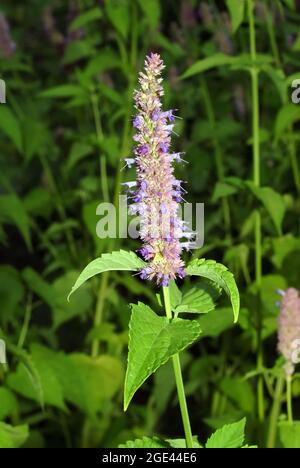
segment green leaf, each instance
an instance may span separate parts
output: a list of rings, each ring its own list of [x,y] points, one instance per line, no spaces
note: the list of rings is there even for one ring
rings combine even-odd
[[[207,283],[203,281],[201,285],[193,287],[183,294],[180,302],[173,310],[176,314],[183,313],[198,313],[205,314],[214,309],[215,307],[215,302],[220,294],[220,289],[211,284]]]
[[[185,79],[195,75],[220,66],[233,64],[236,60],[236,57],[223,54],[224,53],[216,53],[216,54],[198,61],[196,62],[187,69],[182,76],[182,79]]]
[[[147,306],[140,302],[136,305],[132,304],[132,313],[129,328],[129,346],[128,363],[125,382],[124,399],[124,409],[126,410],[134,394],[150,375],[154,373],[160,366],[167,362],[170,357],[184,349],[198,339],[201,333],[201,329],[198,321],[184,320],[176,318],[170,322],[166,317],[159,317]]]
[[[124,374],[122,363],[117,358],[103,354],[96,359],[86,355],[77,353],[69,356],[70,361],[72,362],[77,384],[74,386],[71,381],[67,381],[67,375],[64,379],[65,398],[79,407],[89,415],[93,415],[102,408],[106,401],[111,399],[121,387],[123,382]]]
[[[100,273],[107,271],[117,270],[130,271],[136,271],[145,266],[145,262],[138,257],[135,253],[122,250],[117,252],[107,253],[89,263],[86,268],[82,271],[74,285],[68,297],[68,300],[72,294],[84,283],[89,279],[94,276]]]
[[[201,315],[198,320],[200,324],[202,332],[201,339],[207,337],[217,337],[226,330],[232,327],[233,324],[232,319],[232,308],[218,308],[208,313],[210,314]]]
[[[74,282],[78,276],[78,272],[74,271],[70,271],[54,281],[52,286],[54,293],[55,302],[52,308],[53,312],[53,322],[55,328],[72,319],[77,316],[82,316],[91,309],[93,299],[92,294],[89,287],[84,287],[79,291],[77,291],[73,301],[69,302],[65,300]]]
[[[92,147],[89,145],[83,142],[75,142],[72,146],[66,165],[67,171],[71,171],[76,164],[84,158],[92,153]]]
[[[3,422],[0,422],[0,448],[17,448],[21,447],[29,436],[28,425],[12,426]]]
[[[32,244],[31,246],[30,227],[30,222],[23,203],[17,196],[13,194],[7,195],[0,195],[0,219],[2,217],[9,222],[13,223],[19,230],[22,235],[29,250],[31,250]]]
[[[22,276],[28,287],[40,297],[49,305],[53,308],[55,305],[55,292],[51,285],[50,285],[36,272],[32,268],[28,267],[22,271]]]
[[[157,437],[149,438],[151,437],[144,437],[141,439],[136,439],[132,441],[128,441],[124,444],[120,444],[118,448],[165,448],[169,447],[169,444],[161,439]]]
[[[26,368],[21,364],[17,367],[17,371],[8,375],[7,382],[8,386],[20,394],[28,398],[41,402],[41,397],[44,402],[64,410],[66,409],[64,402],[64,399],[62,386],[58,378],[50,364],[52,356],[51,350],[37,344],[33,344],[30,349],[31,353],[31,361],[36,373],[38,377],[38,387],[36,384],[28,373]]]
[[[71,23],[69,27],[69,31],[74,31],[80,28],[81,28],[89,23],[97,20],[101,18],[102,17],[102,13],[99,7],[95,7],[81,14],[74,19]]]
[[[249,54],[243,54],[235,56],[228,55],[221,53],[217,53],[215,54],[200,60],[196,62],[187,69],[181,77],[181,79],[185,79],[195,75],[218,67],[227,65],[231,66],[231,70],[243,70],[248,71],[253,66],[253,62]],[[269,63],[273,61],[273,59],[271,56],[264,54],[257,54],[257,59],[255,65],[261,69]]]
[[[283,234],[282,233],[282,224],[286,210],[286,206],[285,201],[282,195],[276,192],[270,187],[258,187],[252,182],[247,180],[246,184],[250,189],[257,199],[261,201],[269,214],[272,220],[279,235]]]
[[[283,136],[284,132],[296,122],[300,120],[300,106],[289,103],[282,107],[278,113],[276,118],[275,127],[275,135],[276,141]]]
[[[246,420],[245,418],[240,421],[232,424],[226,425],[222,428],[216,431],[208,440],[206,444],[206,448],[241,448],[244,442],[245,436],[245,428]]]
[[[10,108],[6,104],[5,106],[1,105],[0,108],[0,128],[15,145],[17,149],[21,152],[23,147],[22,140],[22,133],[19,121],[15,116]]]
[[[292,424],[286,421],[285,422],[281,422],[279,425],[279,429],[280,439],[282,444],[284,448],[300,448],[300,421],[294,421]]]
[[[235,402],[242,411],[250,414],[254,411],[255,407],[255,401],[253,391],[251,386],[248,380],[244,380],[239,377],[231,377],[227,376],[222,379],[220,384],[220,388],[225,395],[231,400]]]
[[[10,321],[14,319],[17,308],[24,300],[24,296],[25,290],[19,274],[17,270],[10,266],[4,265],[0,267],[0,286],[1,308],[1,316],[2,324]]]
[[[214,202],[218,201],[220,198],[224,198],[229,196],[238,192],[238,188],[225,182],[217,182],[213,195],[212,200]]]
[[[154,29],[157,27],[160,19],[161,11],[160,4],[159,0],[138,0],[141,9],[142,9],[146,16],[150,26]]]
[[[223,265],[218,263],[213,260],[200,259],[196,259],[189,264],[186,270],[186,275],[191,275],[204,277],[212,281],[222,288],[230,298],[233,310],[234,316],[234,322],[236,323],[238,319],[239,312],[240,306],[240,298],[239,293],[233,274]]]
[[[238,29],[244,20],[245,8],[246,1],[244,0],[226,0],[226,3],[230,13],[232,25],[232,32],[235,33]]]
[[[4,387],[0,387],[0,420],[3,420],[10,416],[17,414],[18,408],[18,402],[15,396],[9,389]]]
[[[173,280],[171,280],[169,285],[170,299],[171,307],[173,311],[177,308],[176,307],[180,305],[182,300],[182,294],[175,281]]]
[[[44,91],[40,94],[41,97],[50,98],[68,98],[81,96],[84,92],[84,90],[78,85],[69,84],[65,85],[60,85],[49,89]]]
[[[126,39],[129,31],[129,23],[130,19],[129,14],[129,4],[128,0],[108,0],[105,4],[107,16],[117,31],[122,35],[124,39]]]
[[[81,40],[77,40],[69,43],[66,48],[64,53],[63,62],[66,66],[74,63],[79,60],[84,59],[90,57],[94,55],[95,51],[93,44],[87,40],[83,39]]]

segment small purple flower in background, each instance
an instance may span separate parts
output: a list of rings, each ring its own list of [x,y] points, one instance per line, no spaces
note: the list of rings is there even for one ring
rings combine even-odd
[[[182,200],[182,195],[181,181],[176,181],[172,164],[173,160],[180,160],[179,153],[170,153],[171,135],[175,118],[173,110],[163,112],[161,100],[163,93],[161,73],[164,67],[163,63],[159,55],[152,53],[145,61],[145,68],[139,78],[140,89],[135,92],[135,106],[137,110],[137,114],[133,120],[133,126],[137,132],[134,139],[137,143],[135,149],[135,161],[137,174],[136,189],[132,196],[133,203],[130,208],[131,213],[137,213],[140,217],[140,236],[143,241],[143,247],[138,251],[149,264],[139,273],[142,279],[154,279],[159,285],[167,286],[172,279],[184,277],[184,263],[181,257],[182,249],[190,247],[192,241],[181,243],[180,238],[192,239],[192,233],[187,233],[187,227],[178,215],[179,204]]]
[[[279,293],[282,297],[280,304],[279,326],[278,331],[278,350],[283,355],[286,360],[286,363],[284,367],[287,378],[290,378],[294,372],[299,349],[300,339],[300,300],[299,293],[295,288],[290,288],[285,292],[280,290]]]
[[[10,58],[14,53],[16,49],[16,45],[14,41],[12,40],[10,32],[10,27],[8,22],[6,18],[1,13],[0,16],[0,53],[2,53],[5,58]]]

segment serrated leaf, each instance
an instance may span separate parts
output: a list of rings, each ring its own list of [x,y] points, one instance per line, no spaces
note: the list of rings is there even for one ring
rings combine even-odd
[[[3,422],[0,422],[0,448],[17,448],[21,447],[29,436],[28,425],[12,426]]]
[[[245,436],[245,428],[246,420],[245,418],[238,422],[227,425],[216,431],[208,440],[206,444],[206,448],[241,448],[244,442]]]
[[[129,345],[128,362],[125,382],[124,397],[124,409],[126,410],[133,396],[137,390],[145,381],[148,377],[152,374],[172,356],[181,351],[198,339],[201,333],[201,329],[198,321],[184,320],[177,318],[170,321],[165,317],[161,317],[155,314],[150,307],[140,302],[132,305],[132,313],[129,328]]]
[[[144,437],[141,439],[136,439],[131,441],[127,441],[125,444],[121,444],[120,443],[119,448],[165,448],[169,447],[169,444],[161,439],[157,437],[150,438],[148,437]]]
[[[245,7],[246,0],[226,0],[226,3],[230,13],[232,25],[232,32],[234,33],[237,31],[244,19]]]
[[[220,294],[220,290],[212,285],[207,283],[202,282],[201,286],[197,286],[193,287],[183,294],[180,301],[177,305],[173,310],[176,314],[183,313],[198,313],[205,314],[214,309],[216,300]]]
[[[257,199],[261,201],[269,214],[276,228],[279,235],[283,234],[282,233],[282,224],[286,210],[286,206],[285,201],[282,195],[276,192],[270,187],[257,187],[252,181],[247,181],[246,184],[250,189]]]
[[[224,265],[220,264],[213,260],[198,259],[191,262],[188,266],[186,270],[186,275],[191,275],[204,277],[212,281],[222,288],[230,298],[233,310],[234,318],[234,322],[236,323],[238,319],[240,306],[240,298],[238,289],[233,275]]]
[[[117,270],[128,271],[137,271],[145,265],[145,262],[138,257],[135,253],[121,250],[117,252],[107,253],[89,263],[86,268],[82,271],[74,285],[68,297],[68,300],[75,290],[76,290],[89,279],[94,276],[100,273],[107,271]]]

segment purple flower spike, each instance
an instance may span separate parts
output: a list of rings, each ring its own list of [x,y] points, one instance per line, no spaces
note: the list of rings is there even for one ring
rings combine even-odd
[[[287,378],[291,378],[292,374],[294,373],[295,365],[298,361],[300,349],[300,300],[298,291],[293,288],[289,288],[283,296],[280,305],[280,309],[278,333],[278,350],[283,355],[286,360],[286,363],[284,367]]]
[[[144,279],[155,280],[158,285],[168,286],[169,282],[177,277],[184,278],[184,263],[181,258],[182,249],[186,243],[182,245],[178,233],[182,234],[183,228],[183,223],[178,216],[178,203],[182,201],[181,196],[180,181],[175,180],[172,164],[174,160],[181,161],[180,153],[170,154],[171,135],[175,118],[173,110],[163,112],[161,98],[163,94],[161,74],[164,66],[159,54],[151,54],[145,61],[145,68],[139,77],[139,88],[135,93],[135,105],[137,113],[133,121],[133,125],[137,133],[134,139],[137,143],[135,149],[135,159],[137,171],[137,190],[134,195],[133,202],[135,202],[130,208],[131,213],[138,213],[140,217],[140,236],[144,245],[139,251],[147,262],[147,266],[140,271],[140,277]]]

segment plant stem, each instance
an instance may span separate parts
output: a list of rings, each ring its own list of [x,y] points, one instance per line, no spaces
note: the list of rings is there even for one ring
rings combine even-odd
[[[282,400],[282,393],[283,395],[285,380],[281,375],[277,380],[273,402],[270,419],[269,429],[267,441],[267,448],[275,448],[277,433],[277,429],[278,421],[280,413]]]
[[[201,81],[202,93],[207,116],[208,118],[211,129],[213,136],[216,132],[216,120],[214,111],[208,87],[205,78],[201,75]],[[216,168],[217,172],[218,181],[223,182],[225,174],[223,156],[220,144],[218,139],[215,135],[212,138],[212,143],[214,148]],[[227,198],[222,198],[222,205],[224,221],[226,229],[228,233],[230,240],[231,234],[231,224],[230,209],[229,202]]]
[[[184,430],[185,434],[186,444],[187,448],[193,448],[193,439],[186,400],[182,376],[179,354],[175,354],[172,358],[176,384],[178,397],[181,413]],[[172,312],[171,308],[169,287],[163,287],[163,291],[165,307],[166,315],[169,320],[173,319],[172,318]]]
[[[30,293],[29,295],[25,310],[25,314],[23,323],[18,342],[18,346],[19,348],[23,348],[27,334],[31,317],[32,311],[32,297]]]
[[[255,23],[254,18],[254,4],[253,0],[248,0],[249,37],[250,41],[250,50],[252,63],[251,68],[252,98],[252,110],[253,118],[252,122],[253,130],[253,180],[256,187],[260,187],[260,142],[259,127],[260,123],[259,116],[259,83],[258,81],[259,71],[256,64],[257,57],[256,50]],[[256,283],[259,295],[261,286],[262,276],[262,249],[261,216],[258,210],[255,216],[255,269]],[[257,305],[257,369],[260,370],[263,366],[262,325],[262,320],[258,296]],[[264,398],[264,385],[263,376],[259,374],[257,392],[258,404],[258,413],[259,419],[262,423],[265,417]]]
[[[96,93],[92,91],[91,99],[94,119],[96,131],[96,135],[98,148],[100,154],[99,155],[100,178],[102,191],[103,200],[108,203],[109,199],[109,195],[108,182],[106,162],[106,158],[101,149],[101,143],[103,139],[103,133],[102,129],[100,111],[99,113],[98,97]]]
[[[288,422],[291,424],[293,424],[293,419],[292,400],[292,379],[291,377],[287,377],[286,382],[286,398],[287,406]]]
[[[266,21],[269,38],[273,56],[274,56],[275,61],[276,65],[278,68],[282,68],[279,50],[277,44],[275,33],[273,25],[273,16],[272,12],[271,12],[268,4],[268,0],[266,0],[265,8],[266,10]]]
[[[106,296],[106,292],[108,284],[108,281],[109,277],[107,272],[103,272],[101,280],[98,295],[96,307],[96,310],[94,318],[94,327],[97,328],[101,324],[102,320],[104,307]],[[99,341],[98,339],[94,339],[92,343],[92,347],[91,354],[92,357],[97,357],[99,352]]]

